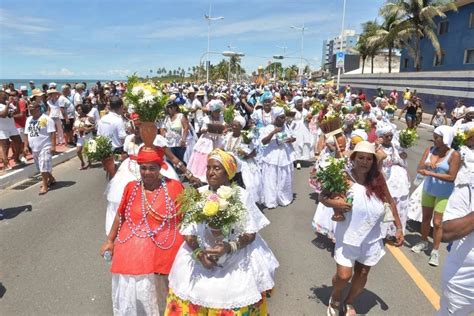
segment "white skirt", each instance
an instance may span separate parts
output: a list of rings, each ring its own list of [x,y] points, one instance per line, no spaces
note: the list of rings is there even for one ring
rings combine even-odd
[[[262,184],[263,192],[263,202],[267,208],[275,208],[278,206],[286,206],[292,203],[293,199],[293,174],[294,168],[292,162],[286,166],[282,166],[272,165],[262,161],[262,172],[263,180]]]
[[[274,287],[274,274],[279,265],[277,260],[264,240],[257,234],[255,239],[251,244],[240,250],[225,261],[221,267],[216,267],[210,270],[204,268],[201,263],[193,259],[191,249],[184,243],[178,252],[169,276],[169,285],[172,290],[179,298],[189,301],[194,304],[210,308],[227,309],[238,308],[254,304],[261,300],[262,293]]]
[[[335,233],[336,222],[331,219],[334,213],[333,208],[327,207],[323,203],[319,202],[316,209],[312,222],[312,227],[314,231],[321,234],[326,236],[333,241],[335,241],[335,237],[334,233]]]
[[[114,315],[126,316],[145,315],[160,315],[157,297],[155,278],[155,274],[135,275],[112,274],[112,295],[113,311]]]
[[[259,167],[252,158],[248,160],[240,160],[241,164],[242,179],[245,185],[247,191],[251,197],[252,201],[256,203],[260,203],[262,199],[262,176],[261,171]]]

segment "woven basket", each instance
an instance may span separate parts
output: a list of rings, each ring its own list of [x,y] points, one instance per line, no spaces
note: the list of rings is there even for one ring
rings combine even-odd
[[[336,130],[341,128],[342,124],[341,118],[337,117],[333,119],[320,124],[320,127],[324,134],[327,134],[332,132]]]

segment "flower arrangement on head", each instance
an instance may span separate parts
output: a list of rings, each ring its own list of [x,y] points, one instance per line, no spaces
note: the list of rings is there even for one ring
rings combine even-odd
[[[113,152],[111,140],[105,136],[98,136],[85,142],[84,147],[84,153],[89,161],[101,161],[109,157],[113,156]]]
[[[362,119],[360,118],[356,120],[354,124],[354,129],[359,129],[364,130],[367,132],[369,132],[371,129],[372,125],[371,121],[367,119]]]
[[[180,212],[182,215],[181,225],[185,227],[194,223],[203,223],[214,229],[219,230],[226,238],[231,232],[233,227],[241,221],[246,213],[246,208],[243,204],[240,198],[240,188],[234,183],[229,186],[222,185],[214,192],[209,189],[201,191],[191,187],[187,188],[178,196],[177,201],[180,206]],[[209,154],[210,159],[216,159],[221,162],[230,179],[234,177],[237,171],[237,163],[235,159],[231,154],[219,149],[216,149]]]
[[[417,130],[405,128],[407,129],[400,130],[399,137],[400,146],[404,148],[408,148],[413,146],[418,138],[418,135],[416,131]]]
[[[353,107],[353,112],[354,110],[357,115],[361,113],[363,108],[362,104],[358,103],[356,103]]]
[[[467,139],[466,134],[466,133],[461,130],[457,129],[455,134],[453,140],[451,147],[456,150],[458,150],[461,146],[465,145]]]
[[[391,114],[395,113],[395,112],[397,109],[396,105],[392,104],[387,104],[389,105],[385,106],[384,110],[388,113]]]
[[[128,107],[132,107],[133,111],[139,116],[141,121],[146,122],[155,122],[156,120],[164,118],[165,114],[165,108],[168,101],[168,96],[162,92],[161,87],[150,81],[146,82],[141,82],[136,74],[128,77],[127,89],[124,95],[124,101]]]
[[[340,113],[331,109],[320,119],[319,125],[324,134],[328,134],[337,130],[341,128],[342,126],[342,121],[340,115]]]

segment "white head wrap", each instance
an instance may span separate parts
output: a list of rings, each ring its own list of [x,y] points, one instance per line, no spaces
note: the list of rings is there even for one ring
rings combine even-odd
[[[359,136],[360,137],[364,140],[367,141],[368,139],[368,135],[364,130],[360,129],[358,129],[354,130],[351,134],[351,138],[355,136]]]
[[[246,120],[243,116],[239,115],[234,117],[234,121],[240,122],[238,123],[240,124],[242,128],[244,128],[246,124]]]
[[[453,127],[445,125],[444,125],[437,127],[434,131],[434,133],[442,137],[443,139],[443,143],[449,147],[451,147],[452,142],[455,135],[455,130]]]
[[[384,124],[379,127],[377,127],[376,133],[377,137],[381,137],[389,133],[393,133],[393,130],[391,126],[387,124]]]
[[[285,112],[283,108],[281,107],[273,107],[272,110],[272,114],[275,118],[276,117],[283,115]]]

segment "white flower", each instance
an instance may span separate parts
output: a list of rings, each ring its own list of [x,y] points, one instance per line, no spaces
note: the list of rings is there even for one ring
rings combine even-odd
[[[149,103],[153,102],[154,98],[154,96],[150,94],[145,94],[141,100],[142,102]]]
[[[233,190],[231,187],[227,186],[221,186],[216,192],[220,198],[227,200],[228,199],[233,196]]]
[[[219,199],[218,204],[219,202],[219,209],[222,210],[226,209],[228,207],[229,203],[227,200],[223,199]]]
[[[136,96],[137,96],[144,92],[144,90],[142,86],[134,86],[132,89],[132,94]]]
[[[324,169],[325,169],[329,166],[331,165],[331,161],[328,156],[326,159],[320,160],[318,166],[319,164],[319,168]]]
[[[88,147],[88,151],[91,153],[95,153],[97,150],[97,144],[95,140],[89,140]]]

